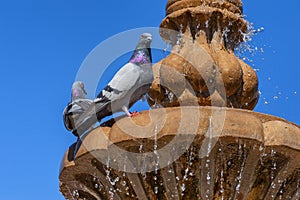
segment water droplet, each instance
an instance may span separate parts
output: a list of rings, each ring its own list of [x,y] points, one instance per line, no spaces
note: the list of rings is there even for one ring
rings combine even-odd
[[[96,188],[94,189],[96,189],[100,188],[99,187],[98,183],[97,185],[96,183],[94,187]]]
[[[122,181],[121,184],[122,186],[126,186],[126,181]]]
[[[210,179],[211,181],[210,172],[208,172],[207,174],[206,181],[207,179],[207,184],[210,185],[211,183]]]
[[[264,27],[261,27],[257,29],[256,32],[263,32],[264,31]]]
[[[158,187],[157,186],[153,189],[155,190],[155,194],[158,194]]]
[[[182,184],[181,189],[182,192],[184,192],[186,188],[185,189],[185,184]]]
[[[274,96],[273,99],[276,100],[280,97],[277,96]]]
[[[189,169],[187,167],[185,170],[185,173],[188,173]]]
[[[259,147],[259,151],[263,151],[264,147],[262,145]]]
[[[78,190],[74,190],[73,193],[73,197],[79,197],[79,193]]]
[[[272,183],[271,186],[274,190],[276,188],[276,184],[274,183]]]
[[[166,46],[163,50],[164,54],[165,53],[168,51],[169,47],[169,46],[170,45],[167,41]]]

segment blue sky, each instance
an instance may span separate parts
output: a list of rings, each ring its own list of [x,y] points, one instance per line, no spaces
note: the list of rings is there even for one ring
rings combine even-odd
[[[84,1],[74,0],[70,1],[46,0],[42,1],[32,0],[23,1],[19,0],[0,1],[0,60],[1,94],[1,141],[2,152],[0,170],[0,199],[13,200],[25,199],[32,200],[42,200],[64,199],[59,192],[58,172],[61,159],[68,146],[74,142],[75,138],[64,129],[61,114],[70,97],[70,88],[79,68],[86,57],[99,43],[116,34],[130,29],[142,27],[158,27],[164,15],[166,0],[140,1],[136,0],[124,1],[104,1],[94,0]],[[263,48],[264,53],[257,51],[254,56],[247,55],[252,66],[257,69],[260,83],[261,97],[255,111],[272,114],[299,124],[300,81],[299,76],[300,72],[299,53],[300,41],[298,37],[300,30],[299,24],[300,16],[299,12],[300,6],[299,0],[289,0],[286,4],[281,1],[266,0],[262,1],[244,0],[244,12],[248,20],[254,23],[255,30],[264,26],[264,31],[255,36],[250,44],[254,47]],[[162,55],[157,53],[156,61]],[[117,61],[114,68],[120,67]]]

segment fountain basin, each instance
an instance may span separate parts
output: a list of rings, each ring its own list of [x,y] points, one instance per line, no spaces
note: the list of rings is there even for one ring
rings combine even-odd
[[[111,127],[100,127],[87,134],[80,144],[73,144],[66,153],[61,164],[60,175],[60,190],[66,199],[183,199],[300,199],[300,127],[281,118],[240,109],[211,107],[174,107],[146,111],[133,118],[123,118],[119,120]]]

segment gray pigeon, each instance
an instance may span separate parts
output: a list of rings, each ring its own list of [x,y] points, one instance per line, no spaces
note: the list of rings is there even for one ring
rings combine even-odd
[[[75,136],[79,136],[77,132],[76,133],[77,122],[81,115],[87,111],[91,105],[92,105],[93,101],[89,99],[86,99],[86,94],[87,94],[84,87],[84,83],[79,81],[75,81],[72,86],[71,101],[64,110],[63,112],[63,116],[64,124],[67,130],[72,131],[72,132]]]
[[[143,96],[147,93],[153,80],[152,62],[152,58],[150,45],[152,41],[152,35],[148,33],[143,33],[141,37],[135,50],[128,63],[121,68],[115,75],[105,88],[99,93],[93,104],[85,114],[80,117],[79,121],[81,122],[78,128],[78,132],[83,132],[87,130],[90,126],[103,118],[112,114],[113,113],[123,111],[130,117],[136,114],[136,112],[132,113],[129,112],[129,108]]]

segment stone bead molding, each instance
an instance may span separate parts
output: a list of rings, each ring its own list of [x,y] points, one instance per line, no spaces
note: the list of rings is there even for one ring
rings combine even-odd
[[[268,199],[300,199],[300,127],[283,119],[267,115],[239,109],[210,107],[178,107],[147,111],[133,118],[123,118],[119,120],[111,127],[99,127],[88,134],[80,143],[72,145],[66,153],[61,164],[60,177],[60,190],[66,199],[85,199],[89,200],[112,199],[197,199],[245,199],[249,200]],[[154,165],[155,170],[145,170],[138,173],[124,172],[119,160],[128,168],[142,169],[145,159]],[[195,131],[191,126],[190,120],[183,121],[182,116],[188,112],[192,117],[200,113]],[[211,131],[211,117],[213,113],[220,113],[226,111],[226,116],[223,121],[217,118]],[[146,152],[152,152],[156,149],[158,153],[146,157],[140,156]],[[158,152],[172,142],[172,150]],[[163,157],[171,159],[167,166],[163,166]],[[125,153],[115,152],[113,146],[123,149]],[[184,153],[174,160],[173,156],[180,151]],[[156,122],[164,122],[157,130]],[[127,131],[126,127],[131,129],[130,135]],[[203,154],[203,149],[211,149]],[[130,156],[129,153],[136,153],[136,156]],[[133,122],[136,128],[129,126]],[[110,162],[100,162],[105,160]]]
[[[234,13],[242,13],[242,2],[239,0],[217,0],[213,1],[209,0],[184,0],[186,1],[180,0],[169,0],[166,6],[167,14],[169,14],[177,10],[184,8],[191,7],[195,7],[199,5],[203,5],[212,7],[225,8],[230,11]]]
[[[182,0],[172,1],[172,0],[168,2],[166,10],[166,16],[163,20],[160,27],[162,28],[160,33],[163,39],[173,44],[176,42],[176,37],[167,30],[174,30],[178,32],[184,32],[187,28],[191,30],[191,35],[195,40],[202,32],[206,33],[207,42],[211,42],[212,39],[215,32],[219,32],[223,34],[224,42],[224,46],[228,49],[233,50],[239,43],[244,41],[244,34],[247,33],[248,27],[247,22],[242,17],[242,5],[241,1],[211,0]]]
[[[242,14],[242,2],[238,0],[239,1],[214,0],[216,1],[206,0],[189,0],[181,1],[183,0],[178,0],[172,1],[172,0],[167,3],[166,11],[167,15],[182,9],[187,8],[191,8],[196,7],[200,5],[209,7],[213,7],[221,9],[225,9],[235,14]]]

